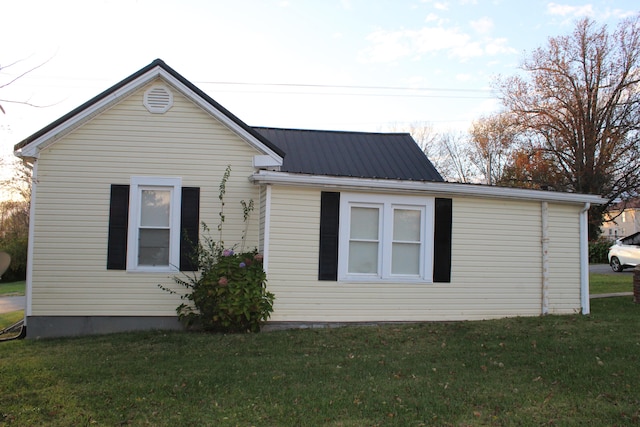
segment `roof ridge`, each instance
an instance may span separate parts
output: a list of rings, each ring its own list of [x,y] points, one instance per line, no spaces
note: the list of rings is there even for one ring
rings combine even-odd
[[[407,135],[411,136],[409,132],[381,132],[361,131],[339,130],[312,129],[291,128],[287,128],[267,126],[250,126],[251,128],[256,129],[274,130],[287,131],[310,132],[336,133],[349,134],[376,135]]]

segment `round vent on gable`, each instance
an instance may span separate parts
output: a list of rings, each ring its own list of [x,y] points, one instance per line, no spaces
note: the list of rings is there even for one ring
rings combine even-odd
[[[173,104],[173,94],[166,86],[158,85],[150,88],[144,93],[144,98],[143,103],[149,112],[156,114],[162,114],[169,110]]]

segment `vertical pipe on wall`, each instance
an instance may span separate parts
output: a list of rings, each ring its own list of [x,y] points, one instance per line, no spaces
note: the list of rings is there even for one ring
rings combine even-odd
[[[580,213],[579,221],[580,225],[580,277],[582,314],[590,314],[589,286],[589,274],[588,251],[588,211],[590,207],[590,203],[586,203]]]
[[[548,212],[548,202],[544,201],[541,204],[541,214],[542,236],[541,242],[542,250],[542,279],[541,290],[542,294],[541,311],[542,314],[548,314],[549,310],[549,235]]]

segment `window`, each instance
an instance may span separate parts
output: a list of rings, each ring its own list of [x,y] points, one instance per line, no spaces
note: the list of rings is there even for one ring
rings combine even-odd
[[[431,281],[433,261],[433,233],[434,199],[426,197],[376,196],[361,194],[341,193],[340,204],[340,216],[339,253],[347,255],[339,257],[338,272],[339,280],[370,280]]]
[[[200,189],[196,187],[181,187],[181,178],[131,177],[130,184],[111,184],[110,199],[107,259],[107,269],[112,270],[146,271],[157,272],[175,271],[178,267],[182,271],[196,271],[198,267],[194,249],[198,245]]]
[[[179,178],[132,177],[131,181],[128,240],[127,270],[155,271],[176,270],[180,262],[180,228],[181,182]]]

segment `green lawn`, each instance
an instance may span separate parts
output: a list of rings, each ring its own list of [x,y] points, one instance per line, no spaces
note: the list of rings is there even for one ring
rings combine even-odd
[[[25,281],[16,281],[18,282],[0,283],[0,297],[5,296],[17,296],[25,294]]]
[[[230,426],[393,426],[631,425],[640,423],[640,331],[637,327],[640,309],[629,296],[592,300],[592,315],[551,316],[474,322],[432,323],[271,332],[251,335],[221,335],[151,332],[70,339],[9,341],[0,345],[0,424],[63,426],[75,425]]]
[[[633,274],[626,273],[612,274],[600,274],[590,273],[590,294],[616,293],[621,292],[633,292]]]

